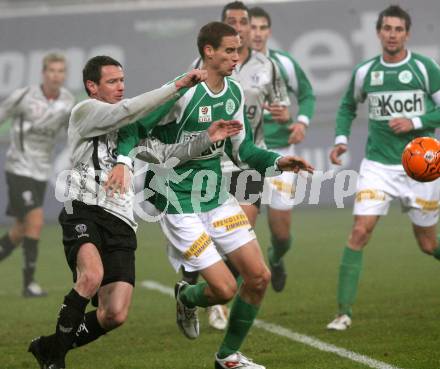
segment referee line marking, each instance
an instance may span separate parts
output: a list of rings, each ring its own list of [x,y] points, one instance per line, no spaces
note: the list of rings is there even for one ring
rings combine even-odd
[[[317,349],[321,351],[332,353],[342,357],[375,369],[403,369],[398,367],[379,361],[369,357],[325,342],[310,336],[298,333],[284,327],[261,320],[255,320],[254,325],[259,328],[282,337],[288,338],[293,341],[301,343]],[[147,280],[142,282],[141,281],[141,286],[149,290],[157,291],[174,299],[174,290],[171,288],[155,281]]]

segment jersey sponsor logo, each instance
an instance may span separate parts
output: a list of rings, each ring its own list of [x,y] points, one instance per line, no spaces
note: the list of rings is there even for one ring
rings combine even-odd
[[[206,232],[203,232],[193,243],[190,247],[183,255],[186,260],[188,260],[192,257],[197,257],[201,255],[207,248],[211,243],[212,241],[209,235],[208,236]]]
[[[382,71],[375,71],[371,72],[371,78],[370,85],[372,86],[376,86],[383,85],[384,79],[384,72]]]
[[[214,143],[198,157],[193,158],[190,160],[203,160],[212,158],[218,156],[222,155],[225,142],[223,139],[222,141],[218,141]],[[186,142],[190,140],[194,137],[198,136],[201,132],[193,132],[183,131],[182,134],[180,142]]]
[[[411,90],[413,91],[391,92],[385,92],[371,93],[368,95],[369,107],[369,118],[373,120],[383,121],[388,120],[391,118],[400,117],[411,118],[425,114],[425,92],[418,90]]]
[[[215,228],[220,228],[224,227],[226,231],[231,231],[238,228],[248,227],[251,225],[250,224],[247,217],[244,213],[238,213],[238,214],[213,222],[214,229]]]
[[[212,120],[212,110],[211,106],[200,106],[199,109],[199,113],[198,122],[200,123],[204,123],[211,122]]]
[[[413,77],[412,72],[408,70],[404,70],[399,73],[398,78],[401,83],[406,84],[410,83]]]
[[[225,109],[226,113],[229,115],[233,114],[233,113],[235,110],[235,103],[232,99],[228,99],[226,102]]]

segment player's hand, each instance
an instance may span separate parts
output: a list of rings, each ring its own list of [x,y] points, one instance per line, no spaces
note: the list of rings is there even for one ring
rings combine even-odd
[[[288,107],[283,105],[277,104],[270,104],[270,105],[266,103],[267,104],[264,104],[263,108],[271,113],[273,119],[278,122],[281,123],[287,123],[290,119],[290,113]]]
[[[332,164],[341,165],[342,163],[341,159],[339,157],[344,153],[347,151],[347,145],[343,144],[338,144],[337,146],[336,144],[330,153],[329,157]]]
[[[305,160],[303,158],[296,156],[282,156],[278,161],[278,167],[280,170],[287,171],[292,171],[296,173],[297,173],[301,170],[308,171],[306,172],[313,173],[314,169],[314,167]]]
[[[236,120],[225,120],[221,119],[212,123],[208,129],[208,134],[209,138],[212,143],[223,140],[229,137],[233,136],[237,134],[241,131],[243,127],[240,121]]]
[[[204,81],[206,80],[208,76],[208,72],[206,70],[198,69],[194,69],[187,73],[181,78],[174,82],[177,89],[180,89],[184,87],[192,87],[199,83]]]
[[[393,131],[395,134],[399,134],[406,133],[414,129],[414,128],[413,124],[411,120],[406,118],[394,118],[389,121],[389,126]]]
[[[109,197],[113,197],[117,193],[122,195],[126,193],[130,187],[131,181],[131,171],[126,165],[122,164],[116,164],[110,172],[108,176],[107,180],[104,184],[103,187]]]
[[[289,126],[289,129],[291,132],[288,139],[288,143],[291,144],[297,144],[303,141],[305,137],[307,127],[305,123],[300,122],[296,122]]]

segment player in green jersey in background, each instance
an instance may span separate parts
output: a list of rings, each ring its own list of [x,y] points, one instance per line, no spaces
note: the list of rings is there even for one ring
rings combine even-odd
[[[271,17],[262,7],[254,7],[249,10],[252,47],[272,59],[277,65],[281,73],[283,81],[288,92],[294,96],[297,102],[297,119],[284,122],[273,119],[272,115],[269,110],[265,110],[264,121],[264,138],[267,148],[282,155],[292,155],[294,151],[293,144],[298,144],[305,138],[306,130],[313,116],[315,107],[315,99],[311,85],[303,70],[290,54],[284,51],[269,49],[267,43],[271,34]],[[271,280],[273,289],[278,292],[284,289],[287,275],[282,258],[291,247],[291,223],[292,209],[294,205],[294,188],[295,174],[291,172],[284,172],[279,176],[268,178],[267,182],[271,187],[268,211],[268,221],[271,234],[271,246],[268,250],[268,259],[271,272]]]
[[[219,369],[237,367],[249,369],[265,369],[241,354],[239,350],[251,327],[257,314],[270,278],[270,273],[264,262],[255,234],[246,216],[236,199],[228,193],[226,183],[222,180],[221,157],[225,150],[238,166],[255,169],[263,175],[274,174],[274,170],[313,170],[310,165],[301,159],[293,156],[284,156],[256,147],[253,142],[250,127],[244,116],[244,93],[238,82],[229,77],[239,60],[238,53],[240,42],[238,34],[232,27],[220,22],[212,22],[201,28],[197,42],[203,61],[202,69],[208,70],[208,79],[200,87],[188,89],[179,100],[164,105],[143,120],[158,123],[152,133],[165,143],[183,142],[202,133],[217,120],[237,120],[244,123],[243,130],[229,139],[218,142],[200,156],[174,169],[174,173],[165,184],[165,192],[159,192],[155,202],[155,207],[164,212],[160,220],[162,229],[169,241],[168,256],[171,264],[178,272],[182,266],[189,271],[200,271],[205,281],[192,285],[182,281],[176,284],[175,292],[177,303],[177,324],[186,338],[195,339],[199,334],[199,324],[196,313],[198,306],[205,307],[227,302],[234,299],[225,336],[215,357],[215,368]],[[139,130],[132,126],[121,133],[118,148],[119,154],[129,154],[138,138]],[[223,253],[239,272],[243,282],[239,285],[221,257]]]
[[[381,215],[386,215],[392,199],[398,198],[411,220],[415,237],[422,251],[440,260],[440,253],[436,232],[436,224],[438,220],[439,182],[421,183],[410,179],[405,173],[401,164],[401,155],[406,144],[416,137],[425,136],[433,136],[435,128],[440,127],[440,68],[434,61],[426,57],[412,52],[405,47],[410,34],[411,20],[409,14],[398,6],[390,6],[379,14],[376,26],[377,35],[382,45],[382,54],[356,66],[350,83],[339,108],[336,120],[336,134],[335,145],[330,154],[330,161],[335,164],[341,164],[339,156],[347,151],[348,139],[352,122],[356,116],[357,103],[367,101],[369,122],[366,155],[361,164],[354,207],[354,223],[346,246],[344,250],[339,270],[338,297],[339,310],[338,315],[326,328],[334,330],[346,330],[351,324],[352,306],[354,302],[358,286],[362,264],[363,249],[367,244]]]

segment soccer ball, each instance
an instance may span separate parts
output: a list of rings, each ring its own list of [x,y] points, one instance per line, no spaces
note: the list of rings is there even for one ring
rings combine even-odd
[[[437,139],[430,137],[419,137],[412,140],[405,148],[402,155],[402,164],[408,176],[419,182],[430,182],[440,177],[440,143]]]

